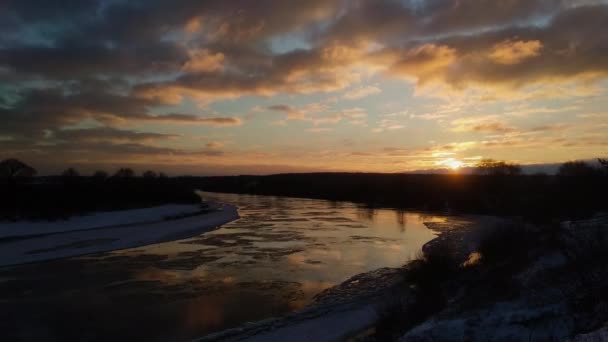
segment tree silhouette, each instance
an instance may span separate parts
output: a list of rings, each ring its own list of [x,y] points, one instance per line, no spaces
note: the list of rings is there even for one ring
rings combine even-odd
[[[102,170],[97,170],[93,175],[94,178],[98,180],[103,180],[107,178],[108,178],[108,173]]]
[[[76,169],[72,168],[67,168],[61,175],[62,177],[69,178],[79,177],[80,175],[78,171]]]
[[[503,161],[499,161],[492,159],[481,159],[476,166],[476,173],[483,175],[488,175],[492,176],[501,175],[517,175],[521,174],[521,168],[519,165]]]
[[[154,179],[158,177],[157,173],[151,170],[146,170],[142,175],[143,178],[150,179]]]
[[[582,161],[571,161],[565,163],[561,165],[558,171],[558,175],[561,176],[571,177],[576,176],[591,176],[596,174],[597,170],[590,165]]]
[[[602,170],[605,175],[608,175],[608,159],[600,158],[598,158],[598,161],[600,165],[601,170]]]
[[[19,178],[29,178],[35,176],[37,172],[34,168],[16,159],[7,159],[0,162],[0,178],[3,179],[13,180]]]
[[[135,177],[135,173],[133,169],[129,168],[120,168],[114,175],[115,178],[131,178]]]

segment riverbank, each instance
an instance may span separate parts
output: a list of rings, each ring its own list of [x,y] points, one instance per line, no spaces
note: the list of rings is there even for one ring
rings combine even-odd
[[[6,338],[16,341],[51,340],[134,340],[157,341],[176,340],[185,341],[262,319],[287,315],[312,303],[315,295],[355,275],[385,267],[399,267],[404,261],[414,257],[424,244],[436,236],[423,224],[430,221],[441,222],[445,217],[430,214],[381,209],[372,210],[348,202],[338,203],[306,199],[203,193],[202,198],[212,202],[229,203],[238,207],[241,218],[206,233],[187,238],[117,251],[4,268],[0,268],[0,299],[5,309],[0,320]]]
[[[425,245],[420,259],[398,269],[382,269],[355,276],[345,282],[318,295],[315,302],[305,309],[282,318],[250,324],[202,338],[197,341],[279,341],[287,339],[298,341],[328,341],[349,339],[371,341],[401,340],[405,341],[522,339],[567,339],[582,340],[595,336],[604,336],[606,331],[601,329],[608,321],[608,309],[605,296],[608,283],[605,263],[608,216],[597,216],[589,220],[564,223],[558,227],[546,227],[527,225],[521,222],[490,217],[475,224],[465,218],[452,218],[442,223],[429,223],[428,227],[440,233],[438,237]]]
[[[410,300],[412,295],[405,285],[408,265],[400,268],[384,268],[356,275],[343,282],[316,295],[313,303],[302,310],[281,317],[251,323],[200,338],[196,342],[235,341],[282,341],[288,339],[292,341],[335,341],[366,334],[386,317],[386,313],[392,312]],[[449,217],[445,222],[424,222],[427,227],[440,235],[426,244],[421,248],[427,253],[444,243],[449,243],[462,256],[470,254],[481,235],[480,231],[485,227],[497,224],[505,219],[487,216],[476,216]]]
[[[569,222],[551,226],[520,226],[500,227],[498,232],[484,238],[479,246],[479,258],[474,262],[462,266],[448,279],[441,279],[437,291],[446,301],[418,324],[406,326],[402,321],[385,328],[402,332],[401,341],[476,340],[583,340],[586,333],[601,329],[608,321],[608,272],[605,262],[608,258],[608,216],[598,215],[588,220]],[[412,308],[402,307],[404,313]]]
[[[221,225],[239,218],[237,208],[230,205],[209,202],[205,208],[200,205],[167,205],[148,208],[98,213],[85,216],[75,217],[65,221],[35,222],[26,221],[20,222],[0,223],[0,267],[83,255],[93,253],[104,252],[146,245],[184,238],[212,230]]]
[[[30,221],[32,220],[8,221],[0,222],[0,240],[10,238],[20,238],[60,233],[113,227],[162,221],[177,215],[188,215],[203,214],[207,209],[199,204],[168,204],[166,205],[149,207],[145,208],[137,209],[97,212],[78,216],[74,216],[67,219]]]

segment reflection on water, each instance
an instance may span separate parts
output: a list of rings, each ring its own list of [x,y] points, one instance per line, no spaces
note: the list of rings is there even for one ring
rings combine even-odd
[[[277,197],[203,193],[204,198],[238,205],[241,218],[212,232],[182,240],[102,254],[10,268],[0,270],[0,302],[3,308],[0,313],[0,328],[13,340],[85,339],[90,340],[124,339],[183,340],[251,321],[284,314],[309,304],[314,295],[356,274],[382,267],[395,267],[414,257],[424,243],[435,235],[422,224],[427,221],[442,221],[442,217],[428,216],[404,211],[367,208],[348,203]]]

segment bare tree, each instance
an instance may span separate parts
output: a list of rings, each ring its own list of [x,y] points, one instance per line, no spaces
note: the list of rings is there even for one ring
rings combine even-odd
[[[4,179],[13,180],[19,178],[29,178],[35,176],[37,172],[34,168],[16,159],[7,159],[0,162],[0,179]]]
[[[62,177],[69,178],[79,177],[80,175],[78,171],[76,169],[72,168],[67,168],[61,175]]]
[[[102,170],[97,170],[93,175],[94,178],[99,180],[103,180],[107,178],[108,178],[108,173]]]
[[[142,177],[148,179],[153,179],[158,178],[158,177],[157,173],[151,170],[146,170],[148,171],[143,172]]]
[[[563,176],[569,177],[578,176],[591,176],[596,174],[597,170],[590,165],[582,161],[571,161],[565,163],[561,165],[558,171],[558,175]]]
[[[503,161],[499,161],[492,159],[481,159],[476,166],[476,173],[484,175],[489,175],[493,176],[500,175],[517,175],[521,174],[521,167],[516,164]]]
[[[601,170],[602,170],[605,175],[608,175],[608,159],[600,158],[598,158],[598,161],[600,165]]]
[[[114,177],[119,178],[131,178],[135,177],[135,173],[133,169],[129,168],[120,168],[114,175]]]

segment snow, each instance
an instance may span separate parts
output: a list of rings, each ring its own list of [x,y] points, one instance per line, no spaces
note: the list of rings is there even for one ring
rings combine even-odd
[[[226,330],[215,334],[211,334],[194,341],[199,342],[228,341],[266,341],[270,342],[277,341],[303,342],[312,341],[342,341],[372,326],[381,318],[381,314],[386,308],[385,298],[375,298],[375,300],[358,301],[349,303],[335,304],[319,307],[312,307],[280,319],[270,319],[243,325],[237,328]]]
[[[407,301],[410,292],[404,290],[401,276],[402,270],[383,268],[354,276],[341,284],[326,290],[315,297],[315,304],[304,309],[281,318],[272,319],[251,323],[200,338],[195,342],[236,341],[341,341],[357,335],[372,327],[392,309],[401,306],[403,301]],[[438,224],[428,223],[429,228],[437,231],[443,236],[457,241],[457,248],[469,252],[474,244],[471,239],[472,232],[484,227],[484,223],[498,221],[498,218],[482,216],[469,216],[458,219],[452,218],[446,222]]]
[[[574,323],[569,317],[565,306],[561,304],[536,306],[528,302],[522,301],[498,303],[488,308],[477,310],[467,311],[454,317],[437,318],[429,320],[411,330],[402,337],[399,341],[440,341],[451,340],[462,341],[466,340],[483,341],[497,340],[502,341],[553,340],[564,340],[571,330]]]
[[[349,336],[374,324],[380,317],[378,311],[371,305],[367,305],[362,307],[354,308],[349,310],[333,312],[317,319],[307,320],[280,330],[271,331],[265,334],[261,334],[248,339],[250,341],[284,341],[288,340],[294,342],[300,341],[304,342],[309,341],[338,341],[343,340]]]
[[[576,336],[571,340],[574,342],[595,342],[608,341],[608,327],[604,327],[592,332],[584,334],[580,334]]]
[[[55,228],[58,233],[39,236],[18,238],[13,240],[0,243],[0,266],[4,266],[35,262],[135,247],[183,238],[212,230],[221,225],[239,218],[237,208],[229,205],[214,205],[209,213],[177,219],[167,220],[157,220],[168,215],[174,215],[183,212],[184,207],[172,207],[178,210],[171,211],[169,206],[163,206],[159,213],[152,213],[153,208],[122,211],[110,216],[104,216],[109,213],[99,213],[75,222],[89,223],[79,227],[74,223],[70,223],[68,228],[61,228],[55,222],[47,223],[50,228],[43,228],[42,224],[34,228],[42,229],[46,232]],[[98,215],[106,219],[102,225],[96,225],[94,219]],[[119,224],[112,226],[107,226],[108,222],[114,222]],[[154,218],[158,219],[154,222],[149,222]],[[133,224],[125,225],[125,221]],[[36,231],[32,227],[30,232]],[[27,227],[28,223],[22,223]]]
[[[359,334],[374,325],[388,311],[397,305],[409,295],[401,289],[402,270],[398,269],[384,268],[377,270],[357,275],[336,286],[330,291],[323,292],[315,297],[315,301],[312,305],[283,317],[268,319],[243,325],[200,338],[195,342],[236,341],[246,340],[251,341],[342,341]]]
[[[116,211],[100,212],[87,215],[73,217],[67,220],[49,221],[32,221],[0,222],[0,238],[17,237],[63,232],[78,230],[83,230],[139,223],[159,221],[168,216],[183,214],[190,214],[195,213],[201,210],[201,206],[197,204],[184,205],[176,204],[169,204],[167,205],[138,209]]]

